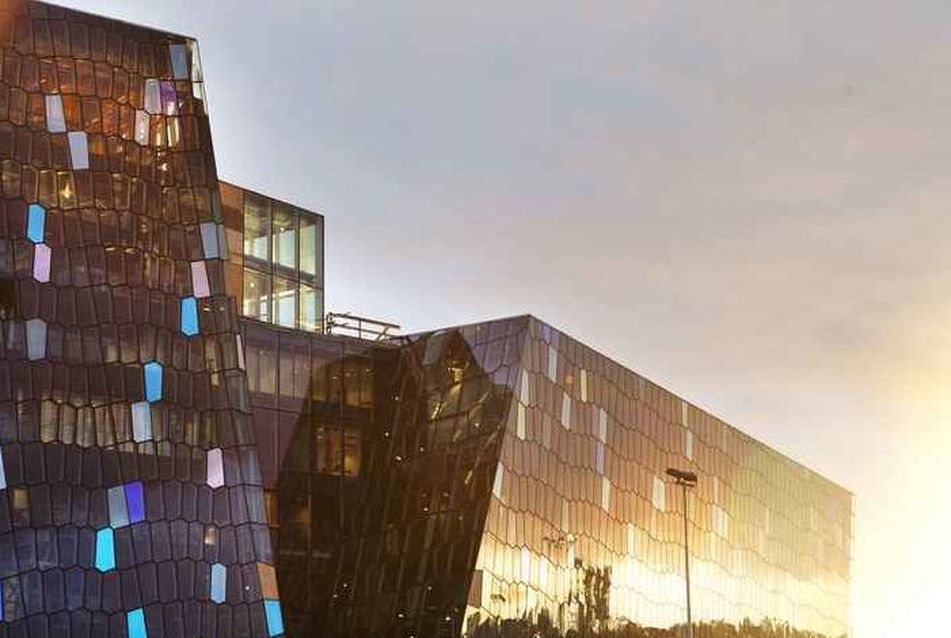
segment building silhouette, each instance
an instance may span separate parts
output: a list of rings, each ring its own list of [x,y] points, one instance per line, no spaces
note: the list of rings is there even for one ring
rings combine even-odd
[[[683,507],[689,520],[695,637],[836,638],[848,635],[853,498],[847,491],[529,314],[412,335],[396,335],[392,326],[345,315],[324,315],[324,216],[218,179],[195,40],[43,3],[1,0],[0,13],[0,637],[457,637],[565,637],[664,638],[685,635]],[[686,504],[663,473],[671,466],[696,472],[700,481]]]

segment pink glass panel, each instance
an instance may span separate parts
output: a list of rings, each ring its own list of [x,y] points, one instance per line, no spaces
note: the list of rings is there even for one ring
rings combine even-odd
[[[51,249],[45,243],[35,244],[34,255],[33,276],[38,281],[44,283],[49,282],[50,276]]]
[[[205,261],[201,261],[191,262],[191,269],[193,293],[196,298],[204,298],[210,296],[210,290]]]

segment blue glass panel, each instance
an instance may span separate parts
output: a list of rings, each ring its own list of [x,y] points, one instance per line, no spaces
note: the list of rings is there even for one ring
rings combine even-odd
[[[115,559],[114,534],[112,528],[105,528],[97,531],[96,542],[95,566],[99,571],[106,572],[116,568]]]
[[[162,396],[162,389],[163,369],[161,364],[153,361],[144,365],[145,389],[146,400],[150,402],[155,402],[161,400]]]
[[[7,487],[5,475],[5,470],[4,466],[3,459],[2,449],[0,449],[0,490],[5,490]]]
[[[278,600],[265,600],[264,603],[267,625],[269,636],[273,637],[283,634],[284,630],[280,604]]]
[[[169,46],[170,52],[170,56],[174,80],[175,79],[179,80],[184,79],[188,79],[187,58],[187,53],[185,45],[177,44],[173,44]]]
[[[197,298],[189,296],[182,299],[180,305],[181,313],[181,329],[182,333],[188,336],[193,336],[199,333],[198,310]]]
[[[143,491],[143,486],[141,482],[135,482],[124,485],[128,516],[130,524],[140,522],[145,520],[145,509]]]
[[[226,594],[226,588],[227,568],[222,564],[216,563],[211,566],[211,580],[210,597],[213,602],[217,603],[221,603],[225,602]]]
[[[46,322],[39,318],[36,318],[26,321],[26,330],[28,358],[31,360],[38,360],[46,357],[47,332],[47,326]]]
[[[70,132],[67,134],[72,163],[73,170],[85,170],[89,168],[88,144],[87,133],[80,131],[78,132]]]
[[[148,638],[148,636],[145,622],[144,611],[142,608],[138,608],[129,612],[127,615],[127,632],[129,638]]]
[[[27,236],[34,243],[41,243],[44,241],[45,229],[45,220],[46,212],[44,207],[37,203],[29,204],[28,213]]]
[[[219,257],[218,233],[218,225],[212,222],[200,223],[200,232],[202,241],[205,259],[213,259]]]

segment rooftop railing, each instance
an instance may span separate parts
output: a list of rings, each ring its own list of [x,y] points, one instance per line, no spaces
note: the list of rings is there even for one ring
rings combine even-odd
[[[399,325],[375,319],[359,316],[349,313],[327,313],[325,325],[327,334],[348,336],[366,340],[379,341],[395,336],[400,329]]]

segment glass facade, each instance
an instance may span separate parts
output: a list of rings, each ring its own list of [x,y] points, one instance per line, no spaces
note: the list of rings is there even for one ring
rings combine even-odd
[[[664,474],[668,466],[694,471],[700,480],[688,499],[695,637],[744,636],[835,638],[848,635],[852,502],[851,494],[627,369],[535,319],[523,317],[373,343],[330,336],[313,336],[306,345],[299,335],[248,322],[249,369],[266,369],[262,395],[251,390],[264,470],[278,573],[289,629],[294,635],[353,636],[569,636],[680,637],[684,631],[683,496]],[[296,370],[309,370],[306,390]]]
[[[221,182],[221,192],[229,250],[227,270],[228,294],[237,298],[243,315],[263,322],[310,332],[321,332],[323,328],[324,304],[324,221],[323,216],[227,183]]]
[[[282,635],[283,622],[252,420],[237,306],[226,293],[224,223],[196,43],[190,39],[35,2],[6,1],[0,4],[0,338],[0,636],[37,637],[84,636],[131,638]]]
[[[847,635],[853,499],[848,492],[540,321],[524,316],[378,341],[323,334],[324,217],[217,180],[196,43],[191,39],[33,2],[0,3],[0,612],[0,636],[222,637],[554,637],[672,638],[684,635],[683,514],[686,507],[693,579],[694,637],[837,638]],[[663,473],[668,466],[693,471],[700,479],[685,501]]]

